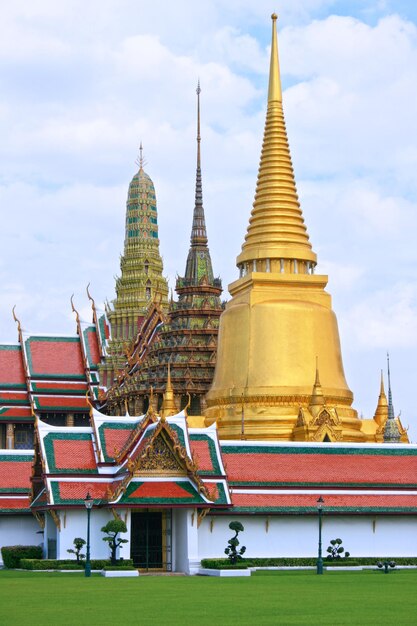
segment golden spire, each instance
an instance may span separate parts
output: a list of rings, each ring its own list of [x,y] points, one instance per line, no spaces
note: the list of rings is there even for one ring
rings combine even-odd
[[[388,416],[388,403],[387,398],[385,393],[383,377],[383,372],[381,369],[380,395],[379,393],[378,403],[375,411],[374,420],[379,424],[377,425],[382,425],[387,420]]]
[[[163,401],[160,413],[162,421],[164,420],[169,416],[175,415],[178,411],[175,403],[173,387],[171,382],[170,363],[168,363],[168,371],[166,387],[165,392],[163,396]]]
[[[268,98],[268,103],[274,101],[282,102],[282,92],[280,76],[280,72],[277,41],[276,22],[278,16],[274,13],[270,16],[273,22],[271,50],[269,83]]]
[[[318,414],[320,410],[324,405],[324,397],[322,387],[320,381],[319,374],[318,361],[318,357],[316,357],[316,368],[315,381],[309,406],[310,410],[314,417]]]
[[[272,38],[267,112],[255,198],[248,229],[241,253],[237,259],[237,265],[243,267],[245,263],[265,260],[265,266],[248,267],[248,271],[296,272],[308,273],[311,265],[316,265],[316,256],[311,247],[298,199],[283,113],[276,26],[277,15],[272,13]],[[296,269],[289,261],[296,261]]]

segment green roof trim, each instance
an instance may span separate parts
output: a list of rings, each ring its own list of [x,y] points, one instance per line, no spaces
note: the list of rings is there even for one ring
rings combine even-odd
[[[327,513],[355,513],[353,514],[399,513],[416,514],[416,507],[342,507],[327,507],[327,505],[323,511],[323,516]],[[272,513],[295,514],[313,514],[317,516],[317,507],[267,507],[263,506],[257,507],[239,507],[233,506],[233,513]]]
[[[90,367],[94,367],[95,365],[92,358],[88,337],[89,334],[95,334],[96,331],[95,326],[89,326],[83,330],[84,345],[86,350],[87,355],[87,359]]]
[[[223,483],[219,483],[215,486],[217,486],[218,496],[214,504],[228,504],[227,498],[225,490],[224,485]],[[210,489],[210,485],[206,484],[206,488]]]
[[[12,390],[26,390],[27,388],[26,384],[22,383],[17,384],[13,383],[0,383],[0,389],[7,390],[11,389]]]
[[[56,467],[53,442],[58,440],[61,441],[90,441],[92,444],[91,433],[76,433],[72,432],[66,433],[57,433],[49,432],[43,439],[46,454],[49,468],[49,473],[76,474],[97,474],[98,472],[97,467],[90,469],[68,468],[61,469]]]
[[[30,454],[26,455],[18,454],[20,453],[8,455],[4,454],[0,454],[0,463],[3,462],[28,462],[32,463],[34,458],[34,454],[33,452]],[[0,470],[1,472],[1,468],[0,466]]]
[[[340,448],[333,447],[325,448],[314,447],[314,448],[307,447],[265,446],[233,446],[227,445],[221,446],[221,454],[292,454],[297,455],[301,454],[306,455],[340,455],[353,456],[357,455],[364,456],[370,455],[377,456],[417,456],[417,449],[395,448],[384,448],[375,446],[375,449],[371,448],[347,448],[340,444]]]
[[[177,435],[181,445],[185,448],[185,446],[186,448],[184,431],[181,427],[176,424],[172,424],[168,423],[169,428],[171,428]]]
[[[375,482],[369,483],[365,482],[361,483],[346,482],[342,480],[330,482],[317,481],[319,482],[310,482],[302,481],[296,482],[260,481],[229,481],[230,486],[235,487],[245,487],[249,486],[258,487],[327,487],[333,487],[336,485],[343,485],[343,487],[366,488],[392,488],[396,487],[403,488],[417,488],[417,482],[413,483],[381,483]]]
[[[15,345],[0,344],[0,351],[21,351],[21,346],[17,344]]]
[[[207,441],[209,448],[209,452],[213,470],[198,470],[198,474],[203,475],[221,474],[221,470],[219,460],[216,452],[216,448],[215,443],[212,438],[206,435],[202,434],[189,434],[190,442],[195,441]]]

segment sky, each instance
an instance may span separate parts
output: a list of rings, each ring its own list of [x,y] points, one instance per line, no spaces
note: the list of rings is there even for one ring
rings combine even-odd
[[[114,286],[123,247],[126,196],[142,140],[147,172],[154,181],[157,195],[160,245],[165,274],[174,288],[176,275],[184,273],[194,202],[197,79],[201,81],[203,195],[210,248],[215,274],[221,276],[227,297],[227,285],[238,277],[235,260],[240,251],[253,202],[265,117],[272,11],[278,12],[278,35],[286,123],[300,199],[312,245],[318,256],[317,272],[329,275],[328,287],[339,324],[346,377],[355,397],[354,406],[363,417],[372,417],[377,403],[380,373],[389,350],[394,404],[413,441],[417,441],[417,276],[417,4],[412,0],[290,0],[199,0],[143,0],[16,0],[3,4],[0,25],[0,342],[11,343],[17,340],[12,305],[27,332],[75,334],[75,323],[70,304],[71,294],[82,317],[89,318],[86,284],[99,305],[115,297]]]

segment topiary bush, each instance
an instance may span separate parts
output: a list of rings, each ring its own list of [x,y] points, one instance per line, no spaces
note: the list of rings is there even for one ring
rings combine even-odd
[[[82,550],[84,545],[86,545],[86,541],[82,538],[74,538],[73,542],[74,548],[75,549],[68,549],[67,552],[76,555],[76,559],[77,563],[79,563],[85,558],[85,554],[82,554],[81,551]]]
[[[326,560],[332,561],[343,558],[348,558],[350,555],[350,553],[345,551],[344,547],[342,545],[342,539],[337,538],[330,541],[330,545],[327,549],[327,553]]]
[[[43,553],[42,546],[28,546],[19,545],[15,546],[6,546],[1,548],[1,550],[4,566],[8,568],[20,568],[20,559],[42,559]]]
[[[238,521],[233,521],[229,524],[229,528],[235,532],[235,534],[228,542],[228,546],[225,550],[225,554],[228,555],[229,564],[235,565],[242,560],[242,555],[246,552],[246,547],[242,546],[238,551],[237,546],[239,545],[238,534],[244,531],[244,526]]]
[[[127,529],[126,525],[124,521],[120,519],[116,519],[109,521],[106,525],[101,528],[101,531],[107,535],[102,540],[108,543],[111,553],[111,564],[116,566],[117,562],[116,553],[118,547],[122,548],[124,543],[128,543],[128,540],[120,537],[120,533],[126,533]]]

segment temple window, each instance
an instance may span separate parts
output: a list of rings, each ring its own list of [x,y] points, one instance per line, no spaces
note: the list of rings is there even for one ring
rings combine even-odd
[[[151,296],[151,284],[150,280],[148,280],[146,286],[145,295],[146,293],[146,299],[150,300]]]
[[[145,260],[144,267],[145,274],[148,275],[149,271],[149,261],[147,260]]]

